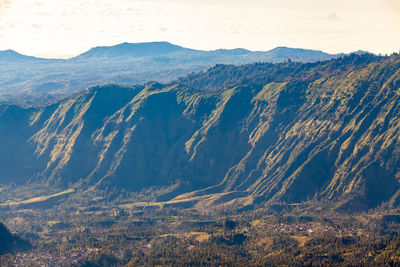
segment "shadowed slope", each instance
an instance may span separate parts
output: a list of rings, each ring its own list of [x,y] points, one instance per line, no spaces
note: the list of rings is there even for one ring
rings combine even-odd
[[[26,250],[30,248],[31,248],[31,244],[27,241],[23,240],[17,236],[13,234],[11,234],[4,224],[0,223],[0,255],[3,255],[9,253],[13,253],[17,251]]]

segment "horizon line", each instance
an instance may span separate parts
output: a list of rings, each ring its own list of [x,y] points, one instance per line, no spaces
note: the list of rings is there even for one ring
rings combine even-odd
[[[269,52],[275,49],[279,48],[298,49],[310,51],[321,52],[325,53],[329,55],[349,54],[358,52],[362,52],[374,54],[373,52],[362,50],[356,50],[348,53],[342,52],[336,53],[332,53],[326,52],[322,50],[310,48],[295,47],[291,47],[283,45],[281,46],[277,46],[271,49],[267,50],[251,50],[243,47],[231,48],[222,48],[206,50],[187,47],[177,44],[166,41],[149,41],[147,42],[124,42],[118,43],[111,45],[100,45],[94,46],[80,53],[76,54],[72,54],[44,55],[46,54],[38,55],[40,54],[34,55],[30,55],[18,52],[18,51],[11,48],[3,50],[0,50],[0,52],[12,51],[19,54],[24,56],[38,58],[38,59],[61,60],[66,60],[74,58],[79,56],[95,48],[99,48],[114,47],[123,44],[142,44],[161,43],[165,43],[181,47],[185,49],[192,49],[190,50],[209,52],[221,50],[228,50],[228,51],[241,49],[246,50],[250,52]]]

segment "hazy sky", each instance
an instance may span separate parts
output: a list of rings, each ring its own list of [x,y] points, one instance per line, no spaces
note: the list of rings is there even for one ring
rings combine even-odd
[[[78,54],[94,46],[111,45],[124,42],[167,41],[187,47],[207,50],[221,48],[234,48],[241,47],[253,50],[268,50],[278,46],[298,47],[322,50],[333,53],[340,52],[348,52],[360,49],[378,53],[398,52],[400,48],[400,0],[179,0],[0,0],[0,50],[13,49],[24,54],[49,57],[66,57]]]

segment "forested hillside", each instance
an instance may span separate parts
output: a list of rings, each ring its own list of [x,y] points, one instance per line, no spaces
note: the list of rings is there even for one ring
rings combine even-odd
[[[193,74],[166,85],[155,83],[129,88],[114,85],[91,88],[86,92],[51,105],[34,108],[0,105],[0,181],[5,187],[20,188],[37,188],[41,193],[52,194],[68,189],[78,193],[94,190],[138,192],[153,187],[155,199],[172,205],[185,203],[190,206],[209,207],[226,203],[233,207],[251,206],[260,203],[297,203],[311,201],[329,203],[334,209],[343,211],[363,210],[383,205],[388,208],[399,207],[400,151],[399,143],[400,129],[399,103],[400,91],[400,59],[398,55],[379,57],[368,55],[352,55],[332,60],[306,64],[289,62],[276,64],[253,64],[241,66],[218,65],[205,72]],[[2,202],[10,201],[11,194],[3,194]]]
[[[0,223],[0,256],[8,253],[12,253],[18,251],[26,250],[30,248],[31,246],[29,242],[24,240],[17,236],[10,233],[8,229],[3,225],[5,224]]]

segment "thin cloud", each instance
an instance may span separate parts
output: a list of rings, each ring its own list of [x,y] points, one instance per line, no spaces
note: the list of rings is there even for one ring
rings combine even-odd
[[[5,9],[9,6],[10,2],[10,0],[0,0],[0,13],[3,13],[4,9]]]
[[[0,0],[0,7],[2,7],[8,4],[9,4],[10,0]]]
[[[339,21],[340,19],[337,15],[335,11],[331,11],[327,16],[327,19],[333,21]]]
[[[400,42],[399,31],[398,0],[337,0],[333,1],[309,0],[302,1],[294,0],[249,0],[244,2],[239,0],[117,0],[113,1],[102,0],[0,0],[0,30],[3,38],[0,42],[0,50],[11,48],[22,51],[26,54],[73,54],[82,52],[94,46],[115,44],[119,42],[137,42],[163,40],[198,49],[209,49],[242,47],[253,50],[266,50],[283,45],[326,50],[330,52],[343,52],[361,49],[377,52],[390,52]],[[393,4],[380,4],[387,1]]]
[[[161,32],[165,32],[168,31],[168,27],[164,26],[160,26],[159,29]]]

